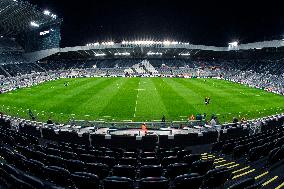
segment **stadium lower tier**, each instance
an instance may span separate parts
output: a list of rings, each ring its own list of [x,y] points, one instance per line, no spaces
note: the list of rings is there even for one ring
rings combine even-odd
[[[113,136],[109,138],[98,135],[85,135],[80,137],[74,133],[61,132],[57,136],[52,129],[39,129],[31,125],[27,125],[18,127],[7,120],[0,119],[0,188],[83,188],[112,189],[118,188],[133,189],[155,188],[160,189],[213,188],[275,188],[279,189],[284,186],[283,167],[282,163],[284,159],[283,151],[284,137],[283,116],[277,119],[268,121],[261,127],[259,132],[251,135],[246,132],[240,132],[243,128],[232,128],[219,133],[218,141],[211,141],[215,136],[199,136],[199,140],[204,143],[196,143],[197,138],[192,135],[186,136],[178,143],[171,143],[169,139],[161,139],[158,145],[152,136],[143,136],[140,145],[135,144],[136,138],[127,136]]]

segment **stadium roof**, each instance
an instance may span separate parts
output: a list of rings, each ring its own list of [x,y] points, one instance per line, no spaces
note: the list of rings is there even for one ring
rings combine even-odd
[[[283,54],[284,44],[284,40],[275,40],[271,41],[265,41],[253,43],[242,44],[238,44],[235,42],[229,43],[227,47],[219,47],[200,45],[195,45],[183,42],[167,41],[123,41],[120,43],[115,43],[111,41],[98,43],[100,42],[91,43],[83,46],[60,48],[56,48],[35,52],[25,54],[25,57],[31,62],[33,62],[44,59],[54,60],[73,59],[82,59],[86,60],[90,59],[111,58],[188,58],[217,57],[224,58],[244,54],[252,54],[248,56],[260,57],[261,54],[266,53],[279,53]]]
[[[52,13],[47,10],[42,10],[26,1],[18,0],[0,0],[0,35],[6,37],[12,37],[17,35],[23,32],[29,31],[37,28],[62,22],[62,19],[58,18],[55,14]]]

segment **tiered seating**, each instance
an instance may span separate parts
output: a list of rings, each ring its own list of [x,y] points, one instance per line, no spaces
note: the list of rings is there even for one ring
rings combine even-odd
[[[131,67],[135,70],[135,72],[138,74],[145,74],[146,72],[143,67],[139,64],[136,64]]]
[[[192,183],[195,188],[202,186],[206,187],[213,184],[221,186],[229,179],[231,174],[229,169],[216,169],[212,160],[202,160],[202,154],[192,154],[190,150],[179,148],[163,149],[161,148],[154,151],[144,151],[138,150],[128,151],[118,148],[93,147],[85,145],[78,145],[70,143],[59,143],[41,142],[38,138],[10,130],[1,128],[0,133],[1,136],[0,141],[1,142],[0,155],[3,159],[0,167],[0,171],[4,173],[0,175],[4,185],[13,187],[17,186],[34,188],[41,187],[46,187],[53,188],[56,186],[60,187],[93,188],[142,188],[185,188],[188,183]]]
[[[256,188],[263,187],[269,184],[278,178],[278,176],[269,176],[268,171],[261,169],[262,165],[270,168],[284,159],[282,146],[284,143],[284,129],[281,124],[271,119],[271,123],[277,125],[274,127],[268,123],[262,127],[263,132],[258,134],[231,139],[225,139],[212,145],[212,149],[215,155],[207,154],[193,153],[192,149],[181,147],[173,147],[159,148],[148,150],[139,148],[127,149],[116,147],[103,147],[103,144],[90,147],[90,143],[80,144],[70,143],[69,139],[75,137],[70,135],[63,136],[68,139],[65,142],[53,140],[55,136],[51,136],[48,140],[40,138],[42,134],[46,135],[47,130],[39,134],[35,127],[31,126],[20,128],[20,132],[13,131],[8,120],[0,119],[0,123],[1,127],[0,132],[0,183],[6,187],[11,187],[20,186],[24,188],[36,188],[40,187],[47,188],[61,187],[76,188],[104,188],[104,189],[121,187],[126,188],[175,188],[177,189],[190,187],[195,188],[214,188],[218,187],[233,188],[245,188],[249,186]],[[264,164],[256,165],[254,164],[260,161],[264,161]],[[277,120],[283,123],[282,117]],[[32,133],[35,136],[31,136],[26,133]]]
[[[26,61],[23,57],[21,52],[0,52],[0,64],[4,64],[0,66],[0,75],[3,75],[7,77],[36,72],[54,71],[59,72],[63,70],[76,70],[80,69],[83,73],[81,74],[82,76],[89,75],[116,75],[121,76],[125,74],[124,70],[132,69],[128,73],[135,71],[131,74],[137,74],[139,75],[152,73],[152,74],[183,77],[216,77],[223,76],[224,79],[267,90],[284,95],[284,76],[283,71],[284,67],[283,62],[284,58],[278,58],[272,59],[268,58],[264,58],[260,60],[240,59],[224,60],[214,61],[216,60],[206,61],[196,61],[185,59],[149,59],[145,60],[137,58],[127,59],[111,59],[81,60],[68,59],[52,60],[44,60],[43,63],[26,63]]]
[[[282,164],[284,160],[284,126],[275,126],[277,127],[264,128],[264,131],[260,133],[254,135],[242,137],[235,139],[230,139],[218,142],[212,145],[212,151],[224,157],[221,161],[224,161],[224,164],[237,169],[233,172],[239,172],[239,176],[233,176],[232,181],[227,185],[231,188],[245,188],[252,185],[251,189],[252,188],[272,188],[274,184],[274,186],[284,185],[281,183],[283,178],[279,178],[279,170],[282,170]],[[240,164],[245,164],[246,166],[242,168],[239,167]],[[256,171],[260,169],[260,172]],[[269,187],[266,185],[270,184]],[[272,182],[276,182],[272,184]]]
[[[233,159],[238,159],[245,156],[248,161],[255,161],[260,159],[268,155],[271,150],[272,152],[275,148],[280,147],[284,144],[284,128],[281,126],[274,126],[276,127],[272,127],[268,130],[264,129],[265,131],[262,132],[254,135],[241,137],[233,139],[224,140],[214,143],[212,147],[212,151],[214,152],[218,152],[226,155],[230,155],[231,154]]]

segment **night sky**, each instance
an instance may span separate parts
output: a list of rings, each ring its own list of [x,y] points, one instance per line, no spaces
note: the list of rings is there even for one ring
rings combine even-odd
[[[219,46],[226,46],[229,41],[237,40],[241,43],[269,40],[273,38],[282,36],[284,33],[284,13],[281,1],[254,1],[250,0],[242,1],[227,0],[227,1],[214,0],[206,1],[197,0],[193,1],[189,0],[174,0],[172,1],[166,0],[161,1],[153,0],[53,0],[29,0],[34,4],[38,5],[43,9],[48,9],[53,13],[64,19],[62,27],[62,47],[71,46],[84,45],[89,42],[104,41],[114,41],[143,39],[162,40],[166,39],[170,40],[188,42],[195,44],[199,44]]]

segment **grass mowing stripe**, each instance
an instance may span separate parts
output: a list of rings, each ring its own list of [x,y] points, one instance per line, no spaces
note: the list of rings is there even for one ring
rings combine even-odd
[[[47,113],[45,120],[46,119],[50,116],[52,116],[52,119],[60,120],[61,119],[69,120],[72,117],[76,119],[91,119],[91,117],[87,117],[84,115],[89,114],[91,114],[91,112],[81,112],[80,104],[85,101],[89,99],[92,94],[101,88],[110,83],[110,81],[103,79],[105,80],[101,80],[93,79],[95,80],[90,80],[89,83],[82,85],[76,86],[75,90],[73,93],[71,92],[67,94],[65,93],[60,93],[61,95],[54,98],[49,98],[51,99],[43,104],[48,106],[44,109],[47,109],[47,112],[55,112],[51,115]],[[72,88],[72,84],[66,87],[63,85],[62,89],[66,88],[66,91],[68,88]],[[71,116],[71,114],[75,114],[76,116]],[[55,101],[49,101],[53,99]],[[65,112],[62,114],[60,113]]]
[[[65,79],[57,83],[59,84],[53,87],[57,89],[55,94],[53,98],[48,98],[48,94],[45,101],[39,98],[35,98],[36,104],[35,109],[40,110],[44,110],[47,112],[43,114],[37,114],[37,117],[46,121],[50,116],[53,120],[66,121],[73,117],[76,119],[92,119],[92,117],[86,117],[85,114],[90,114],[90,111],[86,112],[80,111],[85,109],[84,108],[80,108],[80,104],[90,98],[93,94],[97,92],[103,87],[108,84],[112,82],[106,79],[89,78],[89,80],[80,79],[77,81],[85,81],[76,83],[71,78],[71,81],[67,87],[64,86]],[[74,116],[70,114],[76,114]]]
[[[19,89],[15,91],[12,91],[13,95],[6,94],[2,94],[0,98],[0,103],[6,105],[15,104],[13,105],[19,108],[23,108],[28,109],[28,108],[33,109],[38,109],[38,101],[41,103],[45,102],[44,100],[48,100],[48,99],[52,97],[53,98],[57,96],[55,95],[60,95],[60,92],[56,92],[58,91],[58,87],[54,87],[62,83],[62,87],[65,80],[59,80],[55,81],[52,81],[35,86],[30,88],[30,90],[26,90],[26,88]],[[79,81],[83,81],[87,83],[89,82],[88,80],[83,80],[77,80]],[[72,91],[72,88],[74,91],[73,85],[70,90]],[[33,101],[36,103],[31,103],[31,101]],[[47,90],[42,90],[44,89],[49,89]],[[82,82],[77,82],[80,83]]]
[[[164,115],[168,118],[168,114],[164,104],[158,93],[153,81],[153,80],[157,78],[141,78],[139,89],[140,89],[138,93],[139,95],[137,106],[136,116],[134,120],[140,121],[144,121],[161,120],[163,114]]]
[[[228,96],[228,98],[226,99],[230,100],[229,96],[234,93],[234,101],[238,102],[239,104],[243,104],[247,102],[248,101],[244,98],[243,90],[243,86],[239,86],[237,85],[235,86],[228,84],[227,85],[223,82],[227,82],[222,80],[219,82],[221,80],[213,79],[212,79],[205,82],[201,80],[196,80],[196,82],[199,86],[207,89],[211,92],[215,94],[219,94],[222,96]],[[246,88],[246,90],[247,90],[249,91],[250,90]],[[245,92],[248,94],[250,93]]]
[[[76,114],[76,119],[80,119],[95,120],[99,118],[99,113],[105,106],[108,102],[109,100],[116,92],[118,90],[116,84],[118,84],[121,79],[117,78],[109,78],[105,80],[104,81],[95,85],[91,85],[87,87],[90,89],[86,89],[84,93],[81,98],[78,98],[79,100],[74,109],[74,111]],[[86,117],[85,114],[89,114],[91,116]],[[108,118],[106,119],[110,119],[112,118]]]
[[[43,83],[30,88],[30,90],[26,90],[26,88],[24,88],[14,91],[12,96],[8,94],[2,94],[0,97],[0,104],[7,104],[11,105],[15,107],[14,113],[21,117],[28,119],[30,118],[27,113],[27,109],[31,109],[36,116],[40,120],[45,120],[49,117],[54,115],[51,113],[47,113],[50,106],[51,106],[61,100],[56,97],[62,94],[63,89],[67,91],[70,90],[71,95],[74,91],[74,87],[76,90],[76,87],[83,84],[84,85],[90,83],[90,80],[85,78],[79,79],[64,79]],[[65,87],[63,83],[67,81],[72,83],[72,87]],[[60,114],[60,118],[60,119],[56,121],[63,121]],[[65,116],[64,121],[70,118]],[[45,109],[44,113],[40,112]],[[14,114],[13,112],[9,112],[10,113]],[[57,118],[52,117],[56,120]],[[59,110],[60,113],[62,112]]]
[[[212,103],[212,98],[216,99],[215,98],[215,96],[208,91],[207,88],[205,88],[197,86],[195,79],[190,80],[188,79],[180,79],[182,80],[176,79],[172,79],[177,83],[178,83],[188,89],[194,91],[194,94],[198,97],[192,98],[189,97],[191,102],[197,111],[194,113],[202,113],[200,114],[206,113],[207,115],[216,114],[223,111],[222,110],[220,104],[217,102]],[[204,102],[204,98],[209,95],[211,99],[211,103],[210,104],[206,106]]]
[[[111,82],[102,88],[103,89],[98,91],[93,95],[91,95],[89,99],[81,104],[80,107],[81,110],[84,110],[84,112],[92,112],[92,116],[93,120],[98,119],[111,120],[114,118],[113,117],[107,114],[105,115],[100,115],[100,114],[102,111],[108,104],[112,98],[113,96],[117,94],[121,87],[121,86],[127,81],[122,78],[108,78],[116,82]]]
[[[230,119],[231,120],[233,120],[229,118],[230,116],[226,113],[231,113],[232,117],[236,116],[238,115],[238,112],[234,112],[236,108],[238,111],[242,111],[244,110],[242,106],[235,101],[231,97],[232,94],[218,89],[214,86],[212,84],[214,81],[218,82],[214,79],[204,82],[200,85],[200,79],[184,80],[180,80],[174,79],[177,81],[189,87],[194,88],[194,89],[201,97],[203,94],[203,100],[208,95],[211,99],[210,104],[206,106],[202,105],[201,104],[199,108],[197,108],[203,112],[198,112],[200,113],[204,112],[208,115],[210,115],[215,114],[215,115],[219,114],[218,118],[222,121]]]
[[[134,112],[135,108],[135,102],[138,91],[139,90],[133,90],[138,88],[138,83],[139,85],[140,78],[125,78],[126,81],[121,87],[117,94],[112,97],[106,107],[101,111],[100,116],[106,115],[106,114],[110,115],[116,119],[117,120],[128,120],[133,117]]]
[[[160,78],[156,78],[153,80],[161,99],[162,99],[163,102],[168,111],[169,117],[169,119],[174,120],[181,115],[188,115],[188,114],[190,111],[189,106],[190,108],[190,104],[181,96],[166,82],[162,79]]]
[[[183,97],[186,102],[188,103],[188,107],[187,107],[191,114],[198,112],[197,108],[196,108],[195,104],[200,104],[204,105],[203,102],[203,98],[189,88],[179,83],[172,79],[164,78],[163,80],[169,84],[172,88],[174,90],[182,97]],[[195,99],[197,100],[192,100]]]
[[[110,80],[96,80],[93,82],[89,82],[88,85],[84,85],[80,87],[77,87],[74,93],[69,94],[66,96],[62,94],[63,98],[62,99],[64,100],[60,101],[57,101],[55,105],[48,109],[50,111],[56,112],[64,110],[64,112],[69,113],[73,113],[73,112],[77,113],[76,107],[80,106],[81,103],[86,101],[93,95],[110,83],[114,81],[113,80],[109,81]],[[67,88],[70,87],[69,85]]]
[[[188,87],[194,88],[195,92],[199,94],[202,97],[203,101],[206,96],[211,97],[211,100],[214,100],[214,104],[215,102],[219,108],[220,106],[221,105],[225,105],[223,104],[230,105],[235,105],[235,103],[230,101],[230,99],[231,93],[228,93],[223,90],[219,89],[214,86],[210,86],[209,83],[212,82],[211,80],[207,81],[207,83],[206,84],[199,79],[185,80],[175,80],[182,83],[183,84],[188,83],[186,84],[190,84]],[[222,99],[223,101],[223,97],[227,97],[224,99],[229,101],[224,101],[224,104],[220,101]]]

